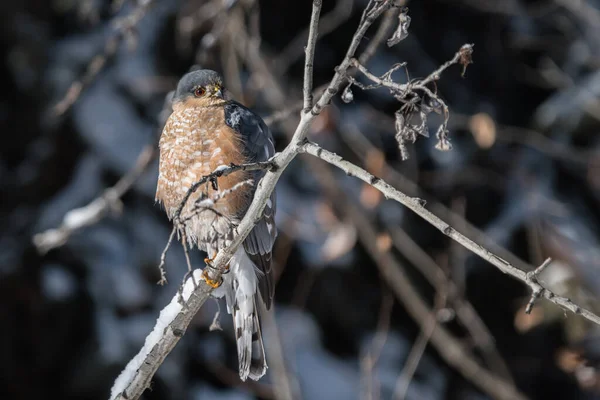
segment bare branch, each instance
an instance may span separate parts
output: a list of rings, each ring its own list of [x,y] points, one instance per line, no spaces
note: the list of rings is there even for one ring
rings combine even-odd
[[[543,263],[534,270],[527,273],[526,277],[528,282],[538,285],[534,288],[532,288],[532,293],[529,301],[526,307],[525,312],[526,314],[530,314],[536,300],[540,297],[542,293],[545,289],[540,285],[538,284],[537,277],[551,264],[552,260],[551,258],[547,258]]]
[[[509,382],[487,370],[468,351],[459,340],[452,335],[446,328],[439,324],[432,330],[428,329],[428,315],[431,315],[431,310],[409,280],[406,268],[393,256],[389,250],[382,251],[377,245],[376,239],[377,233],[369,220],[350,202],[346,202],[347,210],[351,215],[357,225],[361,227],[358,231],[360,239],[375,262],[380,272],[406,310],[420,327],[422,331],[431,332],[430,341],[442,358],[450,365],[476,386],[493,398],[504,400],[525,400],[526,398],[518,389]]]
[[[97,222],[110,211],[115,211],[120,212],[122,208],[121,198],[133,185],[141,175],[145,172],[156,155],[156,149],[154,145],[147,145],[142,151],[138,157],[135,166],[112,187],[105,190],[102,195],[95,199],[87,205],[83,207],[71,210],[64,216],[61,224],[58,228],[50,229],[44,232],[34,235],[33,242],[39,253],[44,254],[53,249],[64,245],[73,233],[85,227],[92,225]]]
[[[422,330],[427,331],[427,318],[431,311],[425,300],[417,291],[408,277],[410,275],[402,264],[394,257],[389,248],[381,248],[377,240],[378,234],[369,218],[362,212],[354,202],[347,200],[337,187],[334,176],[328,168],[318,168],[315,163],[310,163],[311,168],[316,171],[315,175],[322,187],[340,207],[342,211],[352,219],[357,229],[359,239],[371,256],[384,279],[393,290],[397,298]],[[511,381],[489,371],[479,363],[469,350],[442,325],[438,324],[430,339],[433,346],[445,361],[475,385],[495,399],[525,399]],[[444,291],[443,287],[439,289]]]
[[[307,142],[301,147],[304,151],[342,169],[347,175],[356,177],[378,189],[388,199],[392,199],[404,205],[446,235],[493,265],[503,272],[525,283],[535,293],[540,293],[536,296],[542,296],[557,305],[576,314],[580,315],[594,323],[600,325],[600,317],[592,312],[577,305],[567,298],[559,296],[542,286],[533,275],[519,269],[462,234],[425,208],[421,199],[411,197],[397,190],[382,180],[363,169],[345,160],[334,153],[328,151],[311,142]]]
[[[137,2],[137,7],[127,16],[121,19],[115,20],[116,32],[105,44],[103,53],[94,56],[88,65],[84,76],[79,80],[72,83],[64,97],[53,107],[53,112],[55,116],[60,116],[66,112],[77,100],[83,91],[94,79],[97,75],[104,67],[109,59],[115,55],[119,45],[125,38],[131,43],[135,43],[135,27],[144,16],[152,4],[153,0],[141,0]],[[113,7],[120,8],[123,1],[115,1]]]
[[[166,276],[166,271],[164,267],[165,264],[166,254],[169,249],[174,238],[175,234],[177,230],[175,226],[173,226],[169,238],[165,247],[162,253],[161,252],[160,262],[158,267],[160,274],[160,279],[158,283],[161,286],[167,283],[168,283]]]
[[[470,335],[475,345],[479,348],[486,363],[492,371],[507,381],[514,384],[509,368],[496,348],[494,337],[480,317],[472,304],[462,297],[457,297],[459,290],[457,284],[449,278],[431,256],[416,243],[402,228],[388,224],[387,228],[392,238],[394,245],[426,278],[438,291],[447,290],[458,320]]]
[[[303,96],[304,102],[304,112],[308,112],[312,108],[313,98],[312,92],[313,86],[313,64],[318,32],[318,23],[322,4],[322,0],[313,0],[313,5],[310,23],[308,40],[305,52],[304,84],[304,92]]]
[[[328,13],[320,17],[319,23],[318,36],[322,38],[326,35],[332,32],[348,19],[352,14],[354,4],[353,0],[337,0],[335,7]],[[278,54],[273,62],[274,68],[278,75],[284,75],[289,68],[301,55],[306,42],[306,39],[309,35],[309,27],[301,32]]]
[[[403,369],[397,380],[393,396],[394,400],[405,400],[408,389],[429,341],[434,332],[438,323],[438,313],[445,305],[447,298],[447,294],[445,290],[437,291],[434,308],[428,317],[426,322],[423,326],[408,356]]]

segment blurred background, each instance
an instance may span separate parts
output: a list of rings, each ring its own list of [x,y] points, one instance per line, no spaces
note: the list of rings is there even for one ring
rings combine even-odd
[[[310,1],[242,0],[25,0],[1,2],[0,157],[0,399],[106,399],[115,378],[141,346],[160,312],[175,293],[186,271],[182,249],[175,243],[166,259],[168,286],[157,286],[159,260],[172,228],[154,199],[157,175],[156,150],[165,96],[194,64],[220,71],[234,97],[259,113],[272,128],[279,151],[285,146],[298,120],[302,84],[303,52],[311,9]],[[295,159],[277,185],[279,235],[274,256],[277,282],[275,311],[264,318],[269,374],[259,382],[240,382],[230,316],[221,315],[222,332],[208,330],[217,309],[215,301],[207,302],[179,344],[162,365],[144,399],[486,399],[499,397],[476,384],[481,375],[464,371],[473,362],[502,387],[510,387],[529,399],[600,399],[600,342],[598,327],[545,301],[538,301],[529,317],[523,312],[530,295],[526,287],[459,246],[404,207],[385,198],[374,189],[310,156]],[[412,19],[408,37],[390,49],[384,40],[366,66],[380,76],[395,63],[406,62],[410,79],[427,76],[466,43],[474,43],[473,63],[462,78],[460,65],[449,68],[434,88],[449,105],[452,151],[438,152],[434,140],[423,137],[407,145],[409,159],[402,162],[395,138],[394,113],[401,105],[384,89],[363,92],[354,88],[354,101],[346,105],[338,97],[313,123],[309,138],[379,176],[407,194],[425,199],[427,208],[466,235],[522,269],[531,270],[549,256],[555,260],[539,279],[549,288],[596,312],[600,311],[600,2],[596,0],[430,0],[404,2]],[[328,83],[347,48],[367,0],[324,0],[315,64],[315,87]],[[369,30],[358,51],[362,52],[381,30],[388,39],[397,25],[399,9],[392,9]],[[90,204],[82,213],[94,223],[80,229],[59,228],[68,212]],[[433,136],[441,120],[432,112],[428,128]],[[192,262],[201,268],[203,255],[194,252]],[[81,212],[67,219],[67,226],[82,220]],[[402,70],[394,78],[402,83],[408,78]],[[445,350],[461,347],[452,359]],[[445,340],[435,339],[433,332],[445,332]]]

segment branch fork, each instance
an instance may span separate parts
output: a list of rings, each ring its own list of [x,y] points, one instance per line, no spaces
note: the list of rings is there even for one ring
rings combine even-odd
[[[531,288],[532,292],[530,299],[526,307],[525,312],[526,314],[530,314],[533,308],[534,304],[544,293],[545,289],[538,281],[538,277],[552,262],[552,258],[547,258],[541,265],[534,270],[527,273],[525,283]]]

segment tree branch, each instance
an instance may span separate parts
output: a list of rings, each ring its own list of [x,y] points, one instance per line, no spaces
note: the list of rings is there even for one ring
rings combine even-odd
[[[341,211],[351,219],[357,229],[359,239],[374,261],[384,280],[393,290],[399,302],[422,330],[428,332],[428,317],[432,312],[425,300],[417,291],[408,277],[410,275],[404,266],[391,252],[389,248],[382,248],[376,239],[379,235],[372,223],[353,201],[349,201],[346,197],[337,187],[334,177],[329,168],[320,168],[314,163],[310,163],[316,177],[324,191],[328,193],[332,201],[339,206]],[[432,345],[445,361],[468,380],[492,397],[499,399],[521,399],[525,398],[514,385],[511,380],[494,373],[483,367],[471,352],[441,324],[437,324],[435,331],[430,336]],[[439,293],[446,292],[450,287],[436,287]]]
[[[34,235],[33,242],[39,253],[44,254],[53,249],[64,245],[73,233],[85,227],[93,225],[111,210],[121,211],[122,207],[120,199],[133,185],[141,175],[145,172],[156,155],[155,145],[147,145],[140,154],[133,168],[125,175],[112,187],[104,190],[103,194],[95,199],[87,205],[83,207],[71,210],[64,216],[61,224],[58,228],[50,229],[38,234]]]
[[[116,31],[105,44],[103,53],[94,56],[88,65],[85,73],[82,78],[72,83],[64,96],[52,109],[54,116],[60,116],[70,109],[80,96],[84,89],[91,84],[94,79],[104,67],[109,59],[115,55],[122,40],[127,38],[131,44],[136,44],[135,27],[146,14],[151,5],[154,0],[142,0],[137,2],[135,9],[128,15],[123,18],[117,18],[115,21]],[[120,8],[121,4],[115,3],[113,6]]]
[[[404,205],[446,235],[493,265],[501,271],[525,283],[531,290],[534,295],[533,302],[537,298],[542,296],[553,303],[561,307],[585,318],[596,324],[600,325],[600,317],[588,310],[577,305],[567,298],[559,296],[542,286],[537,280],[537,270],[547,267],[547,261],[537,269],[531,272],[526,272],[519,269],[462,234],[426,209],[423,200],[415,197],[411,197],[395,189],[384,181],[361,168],[345,160],[341,157],[320,147],[316,143],[306,142],[302,147],[303,151],[319,158],[341,169],[349,176],[354,176],[376,188],[388,199],[392,199]]]
[[[213,288],[205,284],[195,286],[193,282],[202,280],[202,270],[194,270],[193,279],[189,279],[185,282],[180,294],[175,296],[167,306],[161,311],[154,329],[146,338],[144,345],[140,351],[127,365],[116,380],[111,390],[111,399],[122,400],[138,399],[146,388],[150,386],[150,382],[156,371],[169,353],[175,346],[184,334],[192,319],[208,298]]]

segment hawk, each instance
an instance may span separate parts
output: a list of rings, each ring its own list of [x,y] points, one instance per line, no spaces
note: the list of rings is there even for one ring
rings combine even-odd
[[[163,205],[168,217],[172,220],[177,209],[192,185],[221,166],[266,161],[275,154],[272,134],[262,119],[244,106],[230,98],[219,73],[209,70],[197,70],[184,75],[179,82],[172,101],[173,110],[166,123],[159,141],[160,156],[156,200]],[[257,380],[265,374],[267,367],[257,307],[260,298],[269,310],[274,294],[272,264],[272,250],[277,234],[274,218],[277,201],[273,192],[259,221],[232,258],[221,285],[204,275],[206,282],[217,289],[212,292],[215,297],[225,297],[228,311],[232,315],[237,345],[240,378]],[[234,229],[246,213],[259,181],[266,172],[258,171],[238,171],[219,178],[216,185],[208,183],[192,195],[181,212],[180,220],[185,221],[182,233],[191,247],[196,246],[208,254],[207,263],[224,247],[228,246],[233,237]]]

